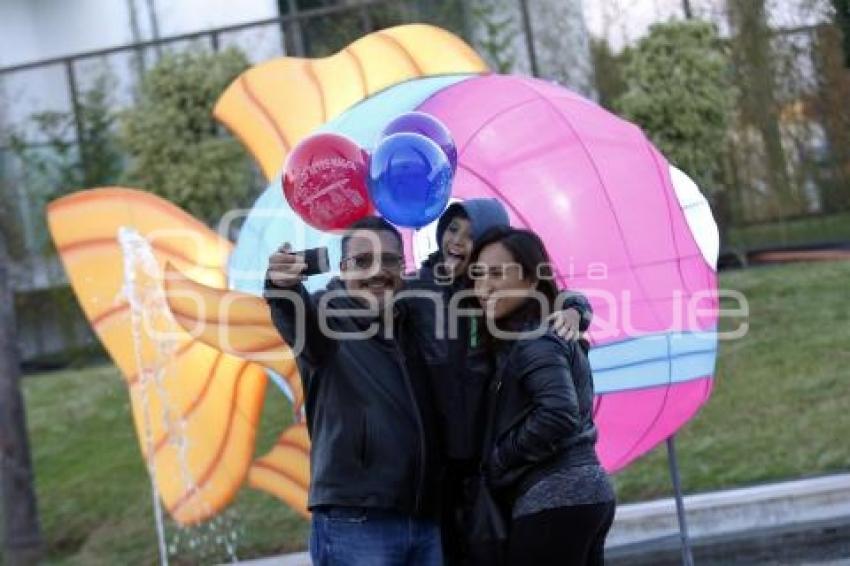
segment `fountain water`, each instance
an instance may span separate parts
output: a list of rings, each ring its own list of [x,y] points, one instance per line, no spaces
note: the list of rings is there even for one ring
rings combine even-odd
[[[131,325],[138,382],[133,386],[138,388],[143,408],[144,446],[151,483],[155,522],[161,564],[167,565],[169,557],[179,554],[184,539],[193,555],[200,553],[209,559],[208,552],[222,546],[230,562],[236,562],[236,533],[232,514],[224,513],[197,527],[176,527],[170,543],[166,544],[165,522],[157,485],[156,468],[154,464],[155,442],[153,430],[154,418],[161,417],[166,441],[177,448],[181,479],[187,493],[198,493],[198,486],[188,464],[189,443],[186,431],[186,422],[177,403],[173,402],[165,385],[169,363],[174,360],[179,340],[185,339],[185,335],[170,313],[163,288],[163,273],[149,242],[133,228],[122,227],[118,234],[124,262],[124,280],[123,295],[130,307]],[[152,397],[156,398],[156,405],[162,408],[159,415],[151,414]]]

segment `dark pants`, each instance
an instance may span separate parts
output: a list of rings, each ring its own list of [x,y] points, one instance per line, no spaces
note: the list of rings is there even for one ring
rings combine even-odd
[[[436,521],[411,517],[394,511],[353,507],[327,507],[314,510],[312,516],[310,543],[310,555],[314,566],[441,566],[442,558],[439,528]]]
[[[474,461],[449,460],[446,465],[445,476],[442,483],[441,520],[441,532],[444,558],[446,566],[458,566],[470,564],[468,542],[466,538],[470,502],[468,495],[470,481],[477,477],[478,464]]]
[[[614,519],[615,501],[603,503],[554,508],[518,518],[512,522],[509,542],[508,561],[509,565],[562,566],[602,566],[604,562],[604,547],[605,539]]]

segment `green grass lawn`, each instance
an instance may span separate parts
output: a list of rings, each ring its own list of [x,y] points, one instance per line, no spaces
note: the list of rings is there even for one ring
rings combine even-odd
[[[749,333],[741,340],[721,342],[714,393],[707,405],[678,435],[677,449],[684,491],[693,492],[850,470],[850,305],[847,300],[850,283],[850,262],[813,264],[792,264],[722,273],[720,286],[746,294],[750,306]],[[621,500],[628,501],[671,495],[671,490],[664,445],[615,477]],[[740,320],[722,319],[721,329],[736,328]]]
[[[41,518],[49,549],[48,563],[81,565],[150,564],[159,562],[150,482],[142,461],[130,417],[129,399],[124,383],[114,366],[28,376],[25,380],[25,391]],[[227,548],[220,538],[236,533],[236,555],[242,558],[296,550],[304,547],[308,530],[306,522],[273,497],[245,487],[229,510],[212,523],[193,529],[181,530],[172,521],[166,521],[166,540],[175,552],[170,561],[177,564],[209,563],[229,560]],[[269,387],[257,455],[266,453],[290,419],[290,405],[276,390]]]
[[[775,246],[788,246],[809,244],[823,242],[850,241],[850,212],[829,215],[815,216],[785,221],[756,224],[748,226],[730,228],[722,243],[726,247],[741,249],[752,249]]]
[[[692,492],[850,470],[850,307],[847,302],[850,262],[825,264],[790,265],[723,273],[721,286],[745,292],[751,307],[749,335],[738,341],[722,343],[714,395],[702,412],[679,434],[678,447],[684,490]],[[107,366],[26,377],[25,389],[41,516],[52,564],[144,564],[158,561],[149,483],[131,425],[126,389],[115,368]],[[215,524],[184,533],[168,522],[166,539],[175,549],[174,563],[208,563],[229,558],[224,546],[215,540],[237,532],[236,554],[242,558],[304,548],[308,525],[274,498],[246,487],[230,510]],[[663,446],[615,477],[621,502],[669,495],[671,491]],[[288,420],[289,405],[270,387],[257,453],[264,453]],[[741,320],[726,320],[723,326],[730,328]],[[190,542],[204,539],[200,550]]]

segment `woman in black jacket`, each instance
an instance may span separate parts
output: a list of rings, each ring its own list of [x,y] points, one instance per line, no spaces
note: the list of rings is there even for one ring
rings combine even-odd
[[[484,449],[484,468],[491,488],[509,509],[508,564],[563,565],[603,564],[604,542],[614,517],[615,496],[609,479],[594,451],[597,434],[593,419],[593,382],[585,344],[563,340],[549,329],[544,319],[557,307],[558,293],[545,247],[535,233],[510,228],[498,228],[487,232],[477,244],[471,259],[476,297],[485,313],[485,342],[493,358],[495,370],[491,393],[492,434]]]
[[[439,248],[422,264],[416,278],[407,279],[407,289],[435,292],[442,298],[443,315],[421,316],[426,327],[422,331],[423,341],[437,348],[445,348],[447,362],[445,371],[435,373],[432,387],[438,414],[445,460],[445,472],[441,522],[446,563],[450,565],[470,564],[470,559],[467,555],[466,526],[469,502],[466,493],[470,479],[476,477],[480,466],[484,405],[487,385],[492,372],[490,361],[478,338],[477,319],[461,316],[457,320],[457,335],[450,339],[447,327],[444,341],[432,337],[435,318],[443,320],[447,326],[453,323],[452,298],[457,294],[466,294],[471,288],[467,270],[475,242],[490,229],[509,226],[508,213],[497,199],[481,198],[452,203],[440,217],[436,232]],[[583,295],[570,292],[551,321],[554,331],[568,339],[587,329],[592,315],[591,307]],[[428,301],[416,301],[417,308],[433,308],[434,304]]]

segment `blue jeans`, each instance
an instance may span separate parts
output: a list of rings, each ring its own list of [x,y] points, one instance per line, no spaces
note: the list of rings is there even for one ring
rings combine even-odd
[[[440,532],[436,521],[416,518],[396,512],[387,510],[353,507],[328,507],[313,510],[310,540],[310,554],[314,566],[404,566],[440,566],[442,562]]]

